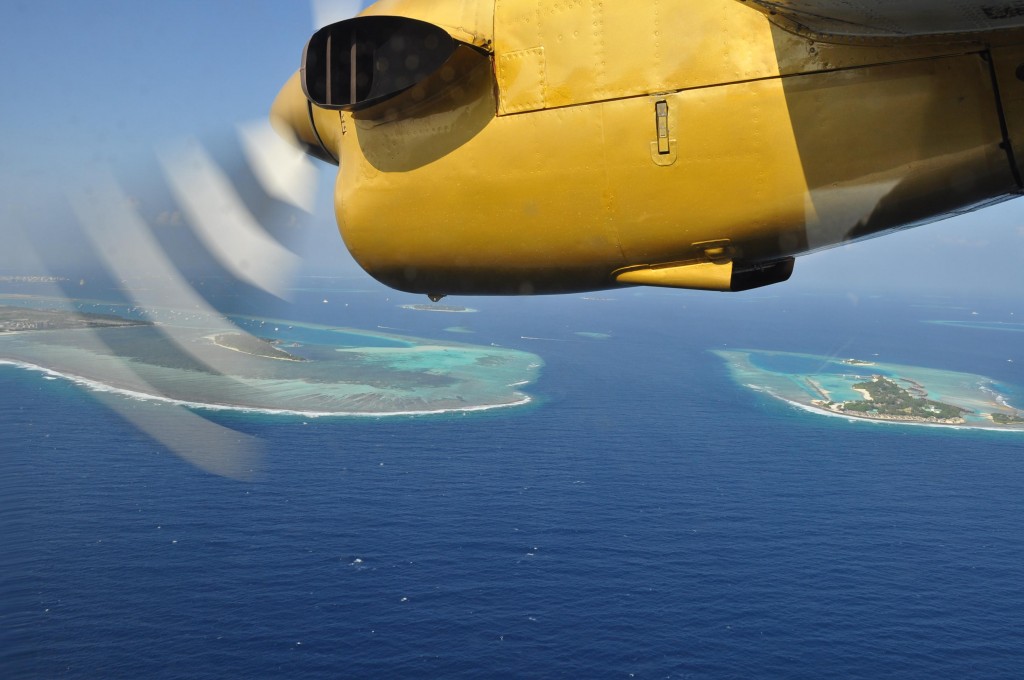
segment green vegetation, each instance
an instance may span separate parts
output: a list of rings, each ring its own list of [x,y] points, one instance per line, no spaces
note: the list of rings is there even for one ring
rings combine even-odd
[[[43,310],[10,306],[0,306],[0,333],[52,330],[94,328],[126,327],[130,326],[151,325],[148,321],[127,319],[112,315],[54,310]]]
[[[870,399],[844,402],[841,406],[842,411],[862,414],[867,417],[931,420],[960,420],[967,411],[959,407],[920,397],[916,397],[892,380],[882,376],[874,376],[871,381],[857,383],[853,387],[870,395]]]
[[[994,423],[1004,425],[1024,424],[1024,417],[1017,415],[1013,415],[1002,413],[993,413],[991,416]]]

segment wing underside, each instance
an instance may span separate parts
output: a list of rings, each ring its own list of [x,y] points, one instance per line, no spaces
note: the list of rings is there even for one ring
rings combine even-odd
[[[979,33],[1024,27],[1024,0],[750,0],[749,4],[772,16],[776,20],[799,32],[822,37],[863,39],[920,37]]]

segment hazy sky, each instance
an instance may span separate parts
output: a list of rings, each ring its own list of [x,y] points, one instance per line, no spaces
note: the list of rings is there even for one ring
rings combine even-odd
[[[10,230],[38,211],[39,201],[103,161],[122,161],[152,149],[153,145],[199,132],[227,131],[234,122],[263,118],[278,88],[300,64],[301,50],[313,27],[310,9],[304,2],[253,0],[178,0],[174,2],[142,2],[135,0],[7,0],[0,4],[0,20],[6,31],[0,45],[0,61],[7,69],[0,109],[0,226],[9,245],[18,239]],[[1024,201],[1017,201],[953,220],[799,259],[792,281],[776,292],[796,292],[831,287],[857,294],[905,291],[913,294],[962,290],[975,295],[1020,298],[1024,293]],[[338,272],[353,267],[338,237],[327,191],[319,198],[314,247],[322,265],[336,253]],[[331,169],[323,166],[321,186],[330,188]]]

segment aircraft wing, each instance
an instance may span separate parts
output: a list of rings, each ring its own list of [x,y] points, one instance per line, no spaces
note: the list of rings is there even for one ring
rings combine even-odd
[[[796,32],[818,38],[894,38],[954,35],[1024,27],[1024,1],[1020,0],[739,0],[772,16],[773,20]]]

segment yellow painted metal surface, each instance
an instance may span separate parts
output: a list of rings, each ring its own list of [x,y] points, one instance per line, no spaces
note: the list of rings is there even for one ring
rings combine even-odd
[[[731,290],[733,270],[733,263],[731,261],[718,264],[711,262],[704,262],[656,267],[647,267],[625,271],[616,275],[615,280],[623,284],[692,289],[724,292]]]
[[[1008,138],[1018,176],[1024,176],[1024,45],[995,48],[992,53],[993,67],[996,76]]]
[[[494,53],[502,114],[747,81],[808,72],[964,52],[964,45],[910,45],[877,49],[854,48],[816,43],[785,32],[768,21],[764,15],[734,0],[660,0],[656,2],[603,2],[595,0],[496,0]]]
[[[911,225],[1018,189],[1004,148],[998,107],[986,60],[980,54],[910,62],[795,78],[785,83],[791,125],[796,137],[807,188],[806,249],[814,250],[900,226]]]
[[[735,2],[598,2],[587,0],[552,2],[544,0],[495,0],[495,52],[502,114],[538,108],[557,107],[697,86],[708,83],[778,76],[768,25],[762,16]],[[765,49],[751,49],[745,42],[752,37]]]
[[[336,205],[342,233],[353,255],[369,271],[391,285],[408,288],[438,286],[433,292],[447,293],[478,288],[527,293],[548,290],[571,278],[585,283],[583,287],[607,287],[611,272],[623,265],[610,215],[604,208],[608,194],[601,139],[603,130],[600,110],[589,106],[548,111],[527,117],[496,117],[492,71],[485,67],[478,80],[464,85],[465,101],[439,108],[429,115],[387,123],[349,119],[341,150],[343,160],[336,190]]]
[[[494,14],[494,0],[445,0],[441,1],[413,0],[379,0],[361,13],[362,16],[382,15],[387,16],[401,16],[422,20],[442,27],[458,40],[489,50],[493,40]]]
[[[801,30],[838,39],[849,38],[874,38],[897,39],[987,32],[1024,27],[1024,13],[1019,2],[1003,0],[750,0],[750,4],[793,25],[795,30]]]
[[[304,149],[308,154],[327,162],[337,165],[339,160],[338,156],[342,131],[341,120],[337,113],[310,105],[303,92],[300,80],[300,73],[296,72],[284,85],[272,105],[269,120],[282,136]]]
[[[1005,107],[1014,121],[1003,121],[984,41],[886,46],[824,45],[783,31],[760,12],[732,0],[661,0],[656,3],[610,3],[592,0],[417,3],[388,0],[370,9],[470,27],[480,37],[493,17],[492,51],[442,93],[392,115],[315,113],[316,129],[341,160],[336,193],[337,219],[347,246],[367,271],[394,288],[434,294],[567,292],[636,283],[727,290],[732,270],[748,272],[791,256],[936,218],[1020,191],[1004,142],[1004,129],[1020,145],[1024,89],[1014,77],[1020,50],[997,51],[995,63]]]

